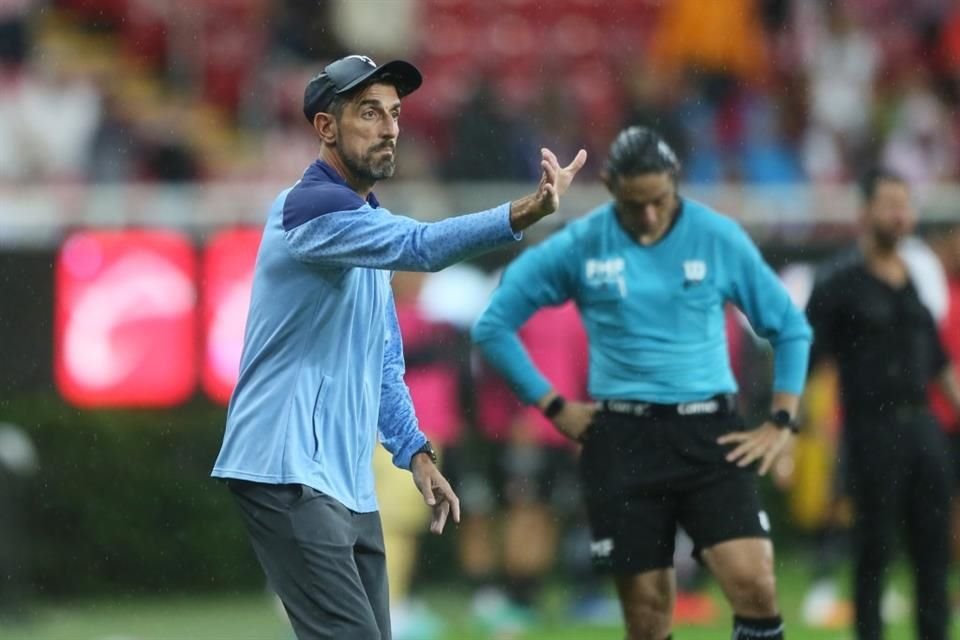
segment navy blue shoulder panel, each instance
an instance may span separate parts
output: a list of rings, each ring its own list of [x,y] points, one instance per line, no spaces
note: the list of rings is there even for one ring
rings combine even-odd
[[[303,180],[294,186],[288,193],[283,204],[282,223],[285,231],[289,231],[311,220],[328,213],[360,209],[367,202],[347,186],[331,182],[323,182]]]

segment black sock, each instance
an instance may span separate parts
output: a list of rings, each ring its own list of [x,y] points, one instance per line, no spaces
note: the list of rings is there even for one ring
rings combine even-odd
[[[748,618],[734,615],[734,619],[732,640],[783,640],[784,636],[784,628],[782,617],[778,616],[766,618]]]

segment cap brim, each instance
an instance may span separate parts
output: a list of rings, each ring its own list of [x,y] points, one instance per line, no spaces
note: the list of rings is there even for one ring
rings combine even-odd
[[[422,76],[418,69],[411,63],[401,60],[393,60],[372,69],[367,73],[357,78],[352,82],[336,91],[337,94],[345,93],[357,87],[384,76],[390,76],[401,98],[408,95],[420,87],[422,83]]]

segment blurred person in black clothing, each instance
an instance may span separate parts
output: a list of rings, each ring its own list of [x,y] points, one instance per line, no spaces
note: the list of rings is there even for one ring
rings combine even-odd
[[[829,356],[837,361],[845,420],[843,438],[847,453],[849,487],[854,504],[856,633],[859,640],[875,640],[882,637],[881,596],[899,528],[904,527],[915,580],[917,637],[927,640],[946,640],[948,634],[947,570],[949,559],[950,462],[946,438],[927,407],[927,383],[938,380],[954,407],[960,407],[960,390],[939,338],[935,321],[920,299],[897,247],[916,225],[908,187],[899,174],[875,168],[862,179],[862,234],[858,252],[829,270],[815,286],[806,312],[814,329],[813,363]]]

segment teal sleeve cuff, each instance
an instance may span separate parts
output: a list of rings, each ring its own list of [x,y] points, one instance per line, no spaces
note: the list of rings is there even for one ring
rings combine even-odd
[[[807,374],[811,341],[807,338],[800,337],[776,343],[774,350],[774,370],[773,391],[800,395],[804,388]]]

